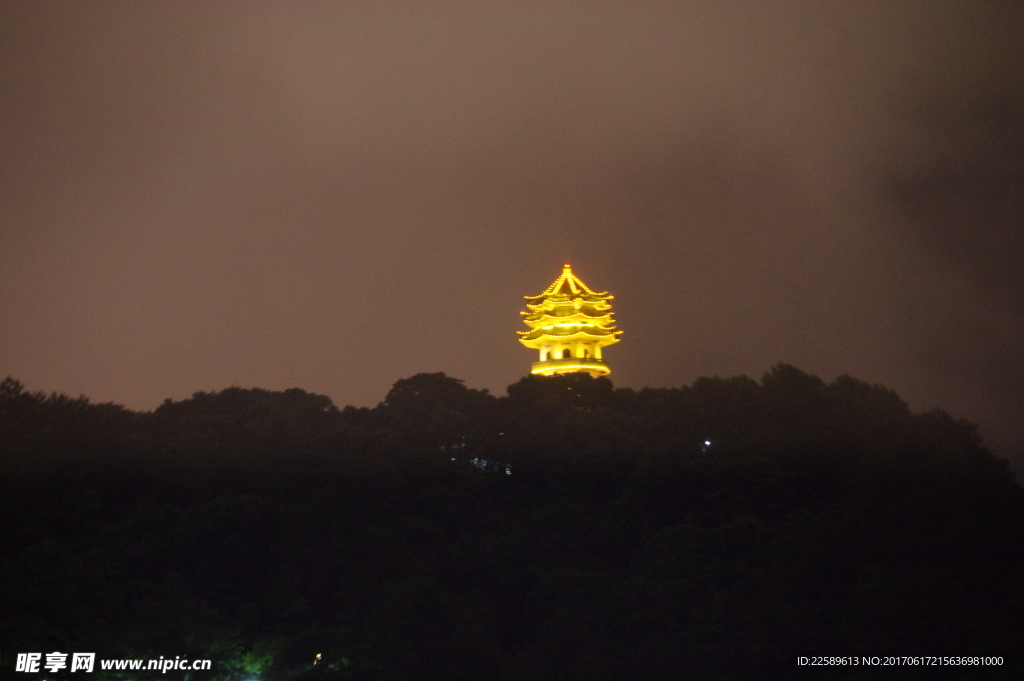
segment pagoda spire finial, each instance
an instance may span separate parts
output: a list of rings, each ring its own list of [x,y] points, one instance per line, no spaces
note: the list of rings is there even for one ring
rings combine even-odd
[[[617,342],[621,333],[614,325],[610,300],[614,297],[605,292],[594,292],[574,274],[569,263],[564,263],[562,274],[539,296],[526,296],[528,312],[520,312],[530,330],[519,332],[521,341],[525,346],[539,350],[541,360],[532,364],[531,373],[545,375],[580,372],[589,373],[595,377],[610,373],[610,369],[602,357],[602,348]]]

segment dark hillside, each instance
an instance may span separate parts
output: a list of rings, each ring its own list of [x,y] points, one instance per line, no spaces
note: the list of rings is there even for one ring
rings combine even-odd
[[[215,666],[193,679],[536,680],[842,678],[1019,678],[1024,671],[1019,651],[1024,635],[1024,493],[1005,465],[981,445],[975,427],[941,412],[915,414],[891,391],[844,376],[831,383],[780,364],[760,380],[704,378],[685,388],[631,391],[585,375],[522,379],[499,398],[439,373],[401,379],[376,409],[336,408],[328,398],[304,392],[227,389],[136,413],[111,405],[32,393],[8,378],[0,387],[0,674],[13,678],[76,678],[82,674],[13,673],[17,652],[96,652],[98,658],[210,658]],[[799,655],[997,655],[1003,667],[902,668],[889,675],[870,667],[800,669]],[[97,670],[93,678],[133,678]]]

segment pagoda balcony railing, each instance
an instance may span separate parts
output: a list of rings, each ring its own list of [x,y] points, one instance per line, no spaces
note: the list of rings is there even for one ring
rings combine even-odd
[[[610,368],[604,361],[591,358],[575,358],[552,359],[531,363],[531,373],[546,375],[556,373],[589,372],[600,374],[610,373]]]

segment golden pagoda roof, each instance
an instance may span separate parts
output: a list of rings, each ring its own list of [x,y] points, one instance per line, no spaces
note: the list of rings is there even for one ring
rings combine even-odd
[[[613,298],[606,292],[594,292],[572,272],[570,264],[566,263],[563,267],[563,272],[544,292],[535,296],[523,296],[528,300],[535,300],[557,295],[578,296],[591,296],[609,299]]]
[[[573,273],[569,264],[565,264],[561,275],[541,294],[534,296],[523,296],[529,301],[535,301],[526,305],[529,311],[520,313],[529,330],[516,332],[521,336],[520,341],[529,347],[539,347],[543,342],[552,341],[583,340],[596,342],[601,347],[618,341],[617,337],[623,332],[615,327],[611,305],[607,302],[614,297],[605,292],[594,292]]]

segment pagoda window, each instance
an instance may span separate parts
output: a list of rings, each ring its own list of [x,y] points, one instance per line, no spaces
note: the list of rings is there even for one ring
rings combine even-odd
[[[571,350],[568,348],[566,348],[563,353],[563,358],[567,359],[572,357],[571,356]]]
[[[543,351],[542,349],[540,355],[540,359],[541,361],[545,361],[547,360],[548,352],[545,348]]]

